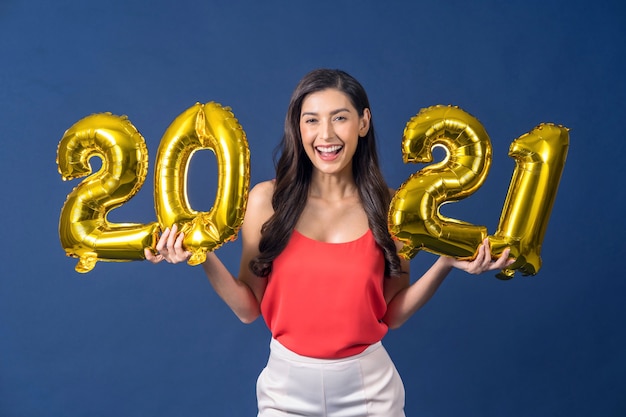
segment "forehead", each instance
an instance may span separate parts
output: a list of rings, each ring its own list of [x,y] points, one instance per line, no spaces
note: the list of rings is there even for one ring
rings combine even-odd
[[[302,102],[302,106],[301,113],[308,113],[306,112],[318,113],[334,111],[338,109],[347,109],[351,111],[356,111],[348,95],[341,91],[336,89],[326,89],[320,91],[314,92],[307,95]]]

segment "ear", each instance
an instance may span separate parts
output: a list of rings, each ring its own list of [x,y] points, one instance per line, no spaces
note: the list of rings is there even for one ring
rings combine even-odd
[[[363,115],[361,117],[359,121],[359,136],[362,137],[366,136],[369,130],[370,126],[371,117],[371,113],[369,109],[365,108],[363,111]]]

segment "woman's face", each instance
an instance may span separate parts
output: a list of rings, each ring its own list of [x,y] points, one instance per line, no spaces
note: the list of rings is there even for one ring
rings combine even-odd
[[[307,95],[303,101],[300,117],[300,129],[303,146],[315,169],[327,174],[341,173],[351,169],[353,156],[356,150],[359,138],[367,133],[371,116],[369,109],[365,109],[362,116],[359,116],[357,111],[346,94],[336,89],[327,89]]]

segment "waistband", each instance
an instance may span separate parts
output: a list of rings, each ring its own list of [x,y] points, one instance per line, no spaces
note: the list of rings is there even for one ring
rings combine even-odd
[[[279,358],[295,362],[323,365],[326,364],[333,364],[358,360],[382,348],[384,349],[381,341],[375,343],[369,346],[362,352],[358,354],[343,358],[333,359],[324,359],[316,358],[300,355],[292,351],[283,345],[276,339],[272,338],[270,344],[271,355],[274,355]]]

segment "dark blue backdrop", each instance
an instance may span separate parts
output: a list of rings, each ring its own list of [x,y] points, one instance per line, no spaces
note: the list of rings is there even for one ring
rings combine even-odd
[[[252,416],[255,412],[255,380],[266,360],[269,334],[262,321],[243,326],[216,296],[199,268],[144,263],[100,263],[87,275],[78,274],[58,243],[58,217],[66,196],[79,181],[63,182],[56,171],[56,147],[64,131],[85,115],[106,111],[127,115],[147,140],[151,162],[148,180],[136,197],[110,215],[110,221],[147,222],[155,220],[152,195],[154,159],[161,136],[172,119],[195,102],[217,101],[232,108],[249,137],[253,183],[273,177],[271,150],[279,139],[289,95],[302,74],[316,67],[341,67],[356,76],[368,89],[379,136],[383,168],[390,185],[396,187],[420,167],[401,164],[400,139],[405,123],[421,108],[436,104],[456,104],[480,119],[492,138],[495,159],[485,185],[469,199],[446,207],[446,214],[495,229],[515,162],[507,156],[509,142],[544,121],[570,127],[571,148],[543,246],[544,266],[537,276],[502,282],[487,274],[478,278],[454,271],[433,300],[404,326],[384,339],[407,385],[407,416],[626,416],[625,289],[621,263],[625,257],[622,172],[626,59],[626,16],[620,1],[430,1],[380,2],[376,1],[254,2],[135,0],[85,1],[3,0],[0,4],[0,172],[3,184],[0,212],[3,225],[0,273],[0,415],[10,417],[77,416]],[[210,151],[194,155],[189,178],[189,195],[196,210],[209,210],[215,194],[216,163]],[[234,273],[238,269],[239,242],[231,243],[217,252]],[[413,279],[435,258],[423,252],[412,261]]]

